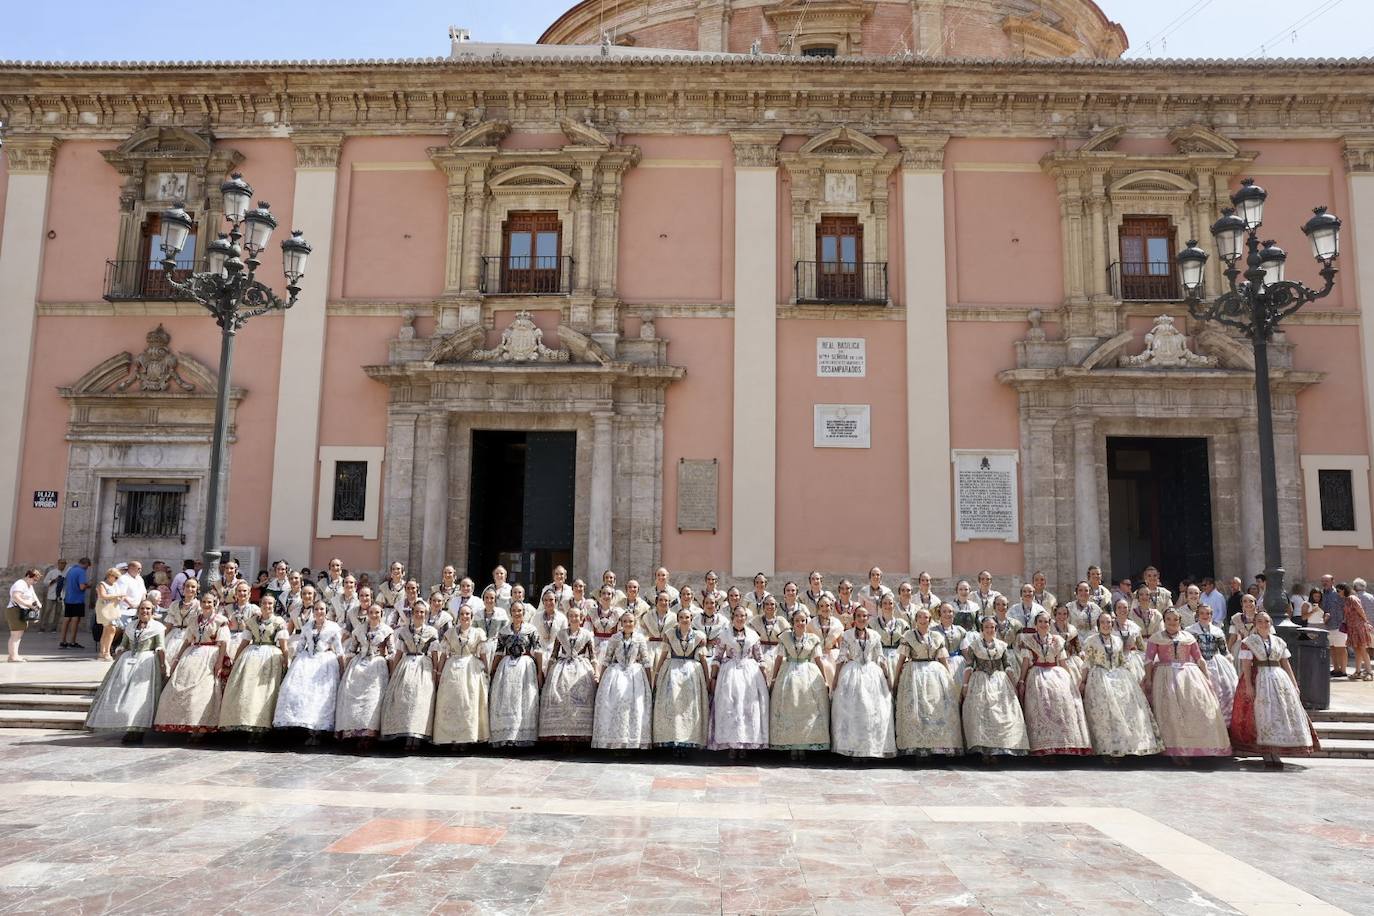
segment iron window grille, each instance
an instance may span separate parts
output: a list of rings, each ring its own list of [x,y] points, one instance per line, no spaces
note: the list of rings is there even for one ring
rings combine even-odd
[[[1348,470],[1336,469],[1318,470],[1318,489],[1322,531],[1352,532],[1356,530],[1354,495],[1352,472]]]
[[[184,519],[186,497],[189,487],[183,484],[144,484],[118,483],[116,489],[111,541],[116,542],[129,539],[178,539],[182,544],[186,543]]]
[[[335,461],[332,515],[333,521],[351,522],[360,522],[365,520],[367,481],[367,462],[363,461]]]

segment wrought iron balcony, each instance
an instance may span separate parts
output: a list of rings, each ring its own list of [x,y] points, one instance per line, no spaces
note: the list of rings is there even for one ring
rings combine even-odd
[[[1166,261],[1126,262],[1114,262],[1108,269],[1112,297],[1124,301],[1183,301],[1183,296],[1178,279],[1177,266],[1172,258]]]
[[[571,292],[574,274],[574,259],[568,256],[532,256],[482,257],[479,281],[479,292],[488,295],[536,296],[552,296],[567,295]]]
[[[103,298],[108,301],[150,300],[155,301],[189,300],[190,297],[173,289],[168,281],[169,277],[180,282],[188,278],[194,270],[190,264],[178,265],[170,274],[162,269],[161,265],[145,260],[108,260],[106,266]]]
[[[797,304],[825,303],[830,304],[872,304],[885,305],[888,301],[888,271],[886,262],[864,262],[860,263],[799,261],[795,265],[795,293]]]

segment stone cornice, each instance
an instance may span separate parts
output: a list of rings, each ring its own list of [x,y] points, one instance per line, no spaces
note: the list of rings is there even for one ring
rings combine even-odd
[[[3,149],[9,174],[50,174],[57,149],[61,141],[51,136],[25,136],[7,136]]]
[[[592,122],[608,133],[732,130],[760,127],[813,134],[817,125],[842,120],[870,134],[908,130],[915,124],[935,124],[955,135],[1088,137],[1117,124],[1141,134],[1162,135],[1183,124],[1223,124],[1229,137],[1332,138],[1367,121],[1369,97],[1374,94],[1374,62],[1274,62],[1264,65],[1188,62],[1014,61],[993,62],[856,60],[830,65],[705,60],[640,62],[620,60],[596,64],[573,61],[441,62],[247,66],[235,92],[224,93],[223,68],[201,65],[118,67],[40,65],[0,68],[0,114],[13,132],[40,131],[66,137],[122,139],[146,124],[180,124],[213,131],[219,139],[280,135],[281,126],[365,135],[444,133],[469,118],[507,118],[521,130],[558,130],[564,121]],[[1205,79],[1206,92],[1179,90],[1179,86]]]
[[[1358,135],[1345,137],[1343,153],[1347,172],[1365,174],[1374,173],[1374,135]]]

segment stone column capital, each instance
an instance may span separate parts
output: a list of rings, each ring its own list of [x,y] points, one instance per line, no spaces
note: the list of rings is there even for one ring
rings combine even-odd
[[[902,166],[903,171],[944,171],[944,151],[950,136],[941,134],[904,134],[898,136],[898,142],[901,148]]]
[[[37,174],[50,175],[57,149],[61,142],[58,138],[50,135],[34,135],[18,134],[7,136],[4,141],[3,151],[5,155],[9,174]]]
[[[293,133],[291,138],[295,147],[297,169],[336,169],[344,136],[341,132],[312,132]]]
[[[783,135],[781,131],[746,130],[728,132],[734,148],[735,164],[737,168],[776,168],[778,164],[778,147]]]

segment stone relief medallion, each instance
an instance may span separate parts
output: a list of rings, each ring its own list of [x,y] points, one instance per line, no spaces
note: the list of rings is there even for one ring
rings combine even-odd
[[[1217,365],[1216,357],[1197,354],[1188,348],[1186,336],[1175,327],[1172,316],[1160,316],[1155,319],[1152,329],[1145,337],[1146,349],[1139,355],[1124,357],[1121,362],[1123,366],[1137,368],[1196,368],[1213,367]]]
[[[853,173],[826,173],[825,178],[825,202],[835,204],[851,204],[858,202],[857,175]]]
[[[132,360],[133,374],[117,385],[115,390],[122,392],[137,384],[139,390],[156,392],[168,390],[172,383],[185,392],[195,391],[195,385],[182,378],[178,371],[179,359],[170,349],[171,335],[160,324],[146,335],[146,349]]]

